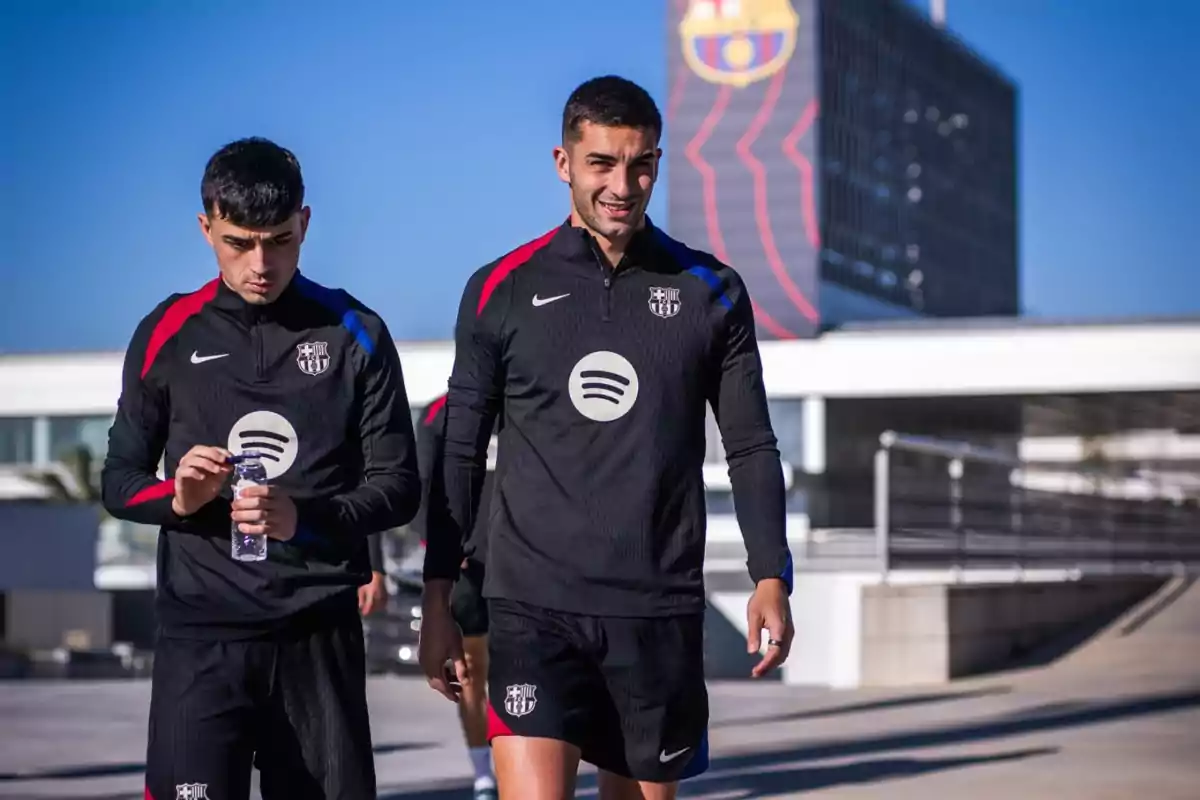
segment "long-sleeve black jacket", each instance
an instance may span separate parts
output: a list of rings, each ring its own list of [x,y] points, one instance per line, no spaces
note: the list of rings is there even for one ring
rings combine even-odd
[[[747,547],[749,572],[754,581],[781,576],[790,587],[792,567],[786,540],[784,479],[767,405],[750,298],[737,272],[707,254],[685,247],[648,222],[614,270],[600,260],[596,241],[582,229],[564,224],[475,272],[463,292],[456,328],[456,353],[448,390],[444,478],[449,513],[456,524],[428,542],[425,578],[450,577],[457,570],[463,532],[474,528],[487,440],[494,418],[503,411],[492,507],[486,527],[488,558],[484,594],[574,613],[640,616],[703,611],[706,514],[703,480],[706,404],[713,408],[726,450],[738,521]]]
[[[454,520],[448,513],[443,481],[446,422],[445,406],[448,396],[444,394],[429,403],[421,412],[416,430],[418,457],[422,480],[422,505],[412,525],[426,543],[430,537],[439,539],[448,533],[436,530],[440,526],[449,526],[449,535],[454,536]],[[485,531],[488,517],[494,465],[489,460],[481,490],[474,528],[462,543],[462,554],[476,576],[483,575],[487,546]]]
[[[157,607],[163,635],[201,638],[252,637],[292,626],[353,601],[355,587],[370,580],[367,536],[412,520],[421,496],[412,424],[400,362],[385,323],[345,291],[328,289],[298,273],[278,299],[269,305],[249,305],[217,278],[191,294],[174,294],[158,305],[137,327],[126,353],[120,397],[102,475],[102,503],[114,517],[158,526]],[[177,463],[195,445],[216,445],[235,452],[261,451],[270,482],[286,490],[298,508],[297,536],[288,542],[269,540],[267,561],[244,564],[231,559],[231,493],[228,481],[217,499],[185,519],[171,509]]]

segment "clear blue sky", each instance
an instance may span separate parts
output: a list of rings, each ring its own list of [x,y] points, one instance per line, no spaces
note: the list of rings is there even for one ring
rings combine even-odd
[[[382,313],[398,338],[447,338],[463,281],[479,265],[553,225],[565,215],[566,196],[550,165],[561,105],[573,85],[597,73],[616,72],[643,83],[663,102],[666,88],[662,0],[459,2],[196,1],[6,0],[0,14],[0,351],[121,349],[138,319],[170,292],[199,287],[216,267],[195,226],[200,174],[210,152],[228,140],[251,134],[270,136],[296,151],[304,167],[315,219],[302,261],[306,273],[322,282],[345,287]],[[1200,272],[1193,258],[1192,212],[1200,208],[1200,49],[1195,48],[1200,3],[1156,0],[949,0],[949,27],[1020,83],[1023,290],[1027,308],[1041,316],[1178,315],[1200,313]],[[665,220],[665,185],[650,212]]]

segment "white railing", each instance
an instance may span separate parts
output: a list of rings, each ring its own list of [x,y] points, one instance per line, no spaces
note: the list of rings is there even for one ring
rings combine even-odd
[[[953,442],[887,431],[881,435],[874,465],[874,518],[875,556],[882,574],[898,568],[1066,568],[1097,571],[1192,569],[1200,567],[1200,504],[1187,476],[1155,474],[1084,464],[1033,464],[1008,453],[963,442]]]

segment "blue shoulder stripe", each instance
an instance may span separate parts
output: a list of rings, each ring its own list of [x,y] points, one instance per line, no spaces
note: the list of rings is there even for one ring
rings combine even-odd
[[[351,306],[344,292],[323,286],[301,275],[296,275],[296,286],[301,294],[328,308],[340,317],[342,326],[350,332],[369,356],[374,354],[375,344],[355,310]]]
[[[718,300],[726,309],[733,310],[734,304],[725,291],[721,279],[713,269],[698,263],[697,253],[682,243],[670,237],[659,228],[655,227],[654,231],[659,241],[687,272],[698,277],[706,283],[713,291],[718,293]]]

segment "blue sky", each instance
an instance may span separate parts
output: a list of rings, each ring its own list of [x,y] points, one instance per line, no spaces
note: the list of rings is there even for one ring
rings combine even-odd
[[[156,2],[8,0],[0,9],[0,269],[4,300],[0,315],[0,351],[121,349],[138,319],[169,293],[198,287],[216,267],[195,226],[200,175],[206,158],[223,142],[249,134],[267,135],[295,150],[304,165],[314,220],[302,263],[307,274],[323,283],[344,286],[382,313],[397,338],[448,338],[462,284],[473,269],[557,223],[566,211],[566,193],[553,172],[550,156],[563,100],[577,83],[597,73],[623,73],[665,99],[664,16],[660,0],[565,3],[560,0],[332,3],[315,0]],[[1200,51],[1194,47],[1200,4],[1157,0],[949,0],[949,27],[1016,80],[1020,86],[1023,294],[1030,313],[1058,317],[1181,315],[1200,313],[1200,270],[1193,264],[1192,213],[1200,207]],[[665,221],[665,184],[650,211]]]

